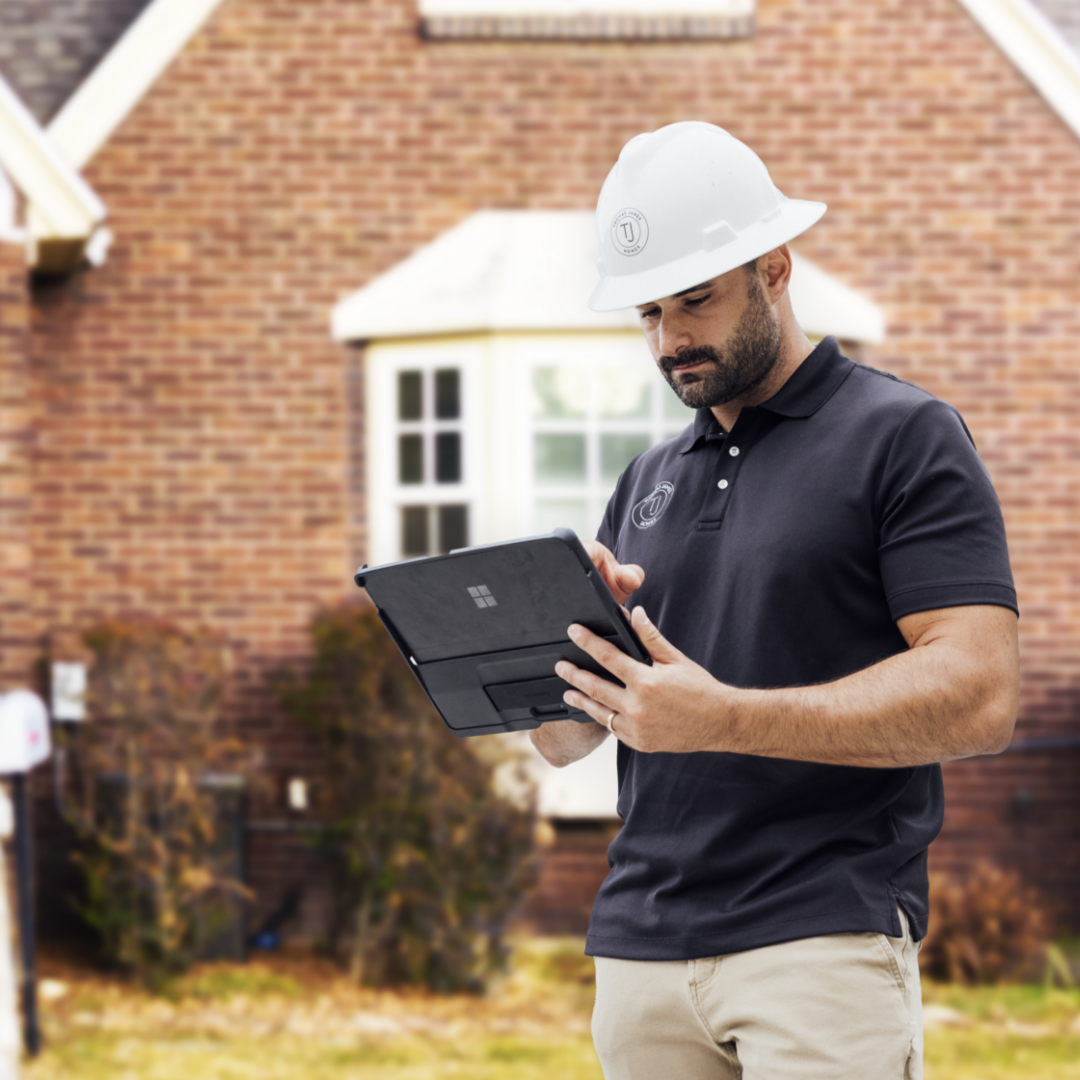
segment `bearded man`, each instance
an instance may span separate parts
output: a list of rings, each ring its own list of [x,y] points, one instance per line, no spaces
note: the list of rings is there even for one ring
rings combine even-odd
[[[752,150],[712,124],[679,123],[628,142],[602,190],[597,212],[602,278],[590,304],[599,311],[634,306],[655,361],[683,402],[699,410],[691,428],[635,459],[620,479],[591,554],[654,661],[641,665],[578,625],[569,636],[618,680],[617,684],[561,662],[567,703],[588,712],[596,724],[548,723],[531,733],[536,747],[555,766],[579,760],[612,734],[618,741],[619,813],[625,823],[609,851],[610,870],[594,906],[587,944],[598,974],[593,1036],[607,1080],[895,1080],[921,1077],[921,1008],[917,956],[928,915],[926,853],[943,820],[942,761],[1003,750],[1011,736],[1019,700],[1016,602],[1000,509],[989,478],[956,409],[907,383],[849,360],[830,337],[814,346],[796,322],[788,292],[793,263],[787,242],[816,222],[826,207],[782,197]]]

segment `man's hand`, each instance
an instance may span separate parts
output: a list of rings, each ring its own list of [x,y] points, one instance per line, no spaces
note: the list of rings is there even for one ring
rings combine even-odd
[[[570,639],[625,684],[624,688],[564,661],[556,665],[556,674],[579,689],[564,693],[566,703],[581,709],[631,747],[640,751],[681,753],[713,749],[731,705],[724,691],[733,692],[664,639],[639,605],[631,614],[631,623],[654,662],[651,667],[638,662],[587,629],[576,624],[569,629]],[[612,726],[607,720],[615,712]]]
[[[580,724],[570,720],[548,722],[530,731],[530,739],[542,756],[553,766],[562,767],[584,757],[608,737],[607,727],[597,724]],[[624,604],[629,596],[640,587],[644,579],[644,571],[637,565],[621,565],[609,549],[594,540],[582,540],[583,545],[619,604]]]
[[[582,544],[619,604],[624,604],[631,594],[641,587],[645,576],[642,568],[635,564],[620,565],[611,551],[597,541],[583,539]]]
[[[567,703],[582,709],[632,748],[645,752],[720,751],[834,764],[882,768],[912,766],[1001,751],[1009,742],[1017,713],[1019,670],[1015,613],[999,606],[977,605],[916,613],[897,620],[910,649],[835,682],[813,686],[762,690],[727,687],[672,646],[649,621],[640,607],[633,611],[632,624],[655,662],[651,667],[637,662],[581,626],[570,627],[570,638],[624,684],[622,688],[564,661],[555,667],[558,674],[577,689],[563,695]]]

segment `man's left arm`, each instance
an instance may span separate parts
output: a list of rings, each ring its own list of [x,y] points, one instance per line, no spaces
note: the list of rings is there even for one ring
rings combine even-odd
[[[1010,740],[1018,708],[1019,665],[1016,615],[1011,609],[989,605],[949,607],[906,615],[896,621],[909,646],[908,650],[834,682],[812,686],[761,690],[737,688],[723,684],[665,640],[640,607],[633,611],[633,626],[654,660],[652,667],[636,662],[580,625],[571,628],[571,639],[626,685],[624,689],[563,661],[555,670],[577,690],[567,692],[564,699],[606,726],[614,709],[614,734],[629,746],[643,752],[719,751],[850,766],[891,768],[919,765],[1001,751]]]

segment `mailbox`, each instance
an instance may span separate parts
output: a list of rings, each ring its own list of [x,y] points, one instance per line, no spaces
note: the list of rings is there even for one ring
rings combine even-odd
[[[48,758],[51,748],[48,712],[44,703],[38,695],[29,690],[19,689],[0,695],[0,774],[25,773]]]

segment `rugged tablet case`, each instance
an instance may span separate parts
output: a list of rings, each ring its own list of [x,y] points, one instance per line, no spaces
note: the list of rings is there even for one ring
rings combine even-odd
[[[456,550],[447,555],[361,568],[354,577],[376,604],[380,618],[448,727],[459,737],[529,729],[552,720],[592,721],[588,715],[563,703],[562,695],[571,686],[554,674],[554,664],[563,659],[615,682],[614,678],[567,638],[570,623],[582,624],[641,662],[652,661],[579,540],[570,529],[558,529],[546,536]]]

